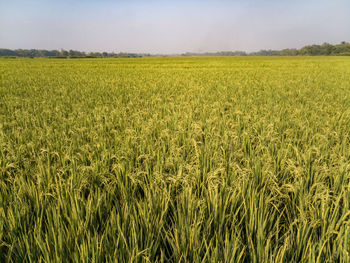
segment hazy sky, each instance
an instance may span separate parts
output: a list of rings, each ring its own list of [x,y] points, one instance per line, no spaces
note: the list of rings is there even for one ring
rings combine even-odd
[[[0,0],[0,48],[72,49],[86,51],[143,52],[152,53],[172,53],[238,50],[253,51],[263,49],[299,48],[307,44],[328,42],[333,44],[343,41],[350,41],[350,0],[230,0],[190,0],[186,1],[154,0],[123,0],[119,1],[105,0]]]

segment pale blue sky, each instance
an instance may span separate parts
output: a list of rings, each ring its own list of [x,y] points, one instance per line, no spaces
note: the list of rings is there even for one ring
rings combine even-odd
[[[60,0],[0,0],[0,48],[7,48],[72,49],[86,51],[140,52],[155,53],[170,53],[238,50],[253,51],[263,49],[299,48],[307,44],[328,42],[334,44],[343,41],[350,41],[350,0],[295,0],[291,1],[263,0],[206,0],[202,1],[196,0],[183,1],[157,0],[146,1],[138,0],[121,1],[103,0]]]

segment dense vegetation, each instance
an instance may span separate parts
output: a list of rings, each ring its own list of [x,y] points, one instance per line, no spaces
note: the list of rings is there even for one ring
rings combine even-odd
[[[294,49],[272,50],[261,50],[257,52],[252,52],[250,53],[242,51],[229,51],[209,53],[186,53],[183,55],[190,56],[350,56],[350,43],[344,42],[337,45],[332,45],[328,43],[325,43],[321,45],[309,45],[304,47],[300,49]]]
[[[121,52],[119,53],[109,52],[85,52],[73,50],[69,50],[69,51],[62,49],[60,51],[56,50],[49,50],[27,49],[18,49],[14,50],[8,49],[0,49],[0,57],[32,57],[30,58],[39,57],[64,58],[91,58],[114,57],[140,57],[151,56],[148,54],[125,53]]]
[[[182,58],[90,59],[61,60],[57,59],[0,59],[0,201],[0,262],[20,262],[60,261],[69,262],[309,262],[350,262],[350,59],[346,57],[294,57],[290,58]]]
[[[326,43],[319,45],[312,45],[306,46],[300,49],[267,50],[261,50],[257,52],[252,52],[250,53],[242,51],[230,51],[198,53],[188,52],[181,55],[184,56],[296,56],[300,55],[305,56],[350,56],[350,43],[343,42],[337,45],[333,45]],[[14,50],[6,49],[0,49],[0,57],[4,56],[9,57],[56,57],[65,58],[69,57],[74,58],[83,58],[118,57],[139,57],[152,56],[149,54],[124,53],[92,52],[87,53],[79,51],[71,50],[67,51],[62,49],[61,51],[55,50],[45,50],[29,49],[31,50],[21,49]]]

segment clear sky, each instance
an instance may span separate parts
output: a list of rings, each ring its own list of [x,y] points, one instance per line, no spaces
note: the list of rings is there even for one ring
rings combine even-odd
[[[308,44],[320,44],[327,42],[334,44],[343,41],[350,41],[350,0],[201,0],[179,0],[175,1],[165,0],[122,0],[118,1],[102,0],[0,0],[0,48],[71,49],[85,51],[91,51],[165,53],[169,54],[173,53],[239,50],[252,51],[268,49],[299,48]]]

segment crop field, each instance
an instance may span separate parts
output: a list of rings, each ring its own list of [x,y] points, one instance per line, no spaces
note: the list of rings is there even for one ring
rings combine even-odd
[[[0,59],[0,262],[311,262],[350,262],[350,57],[224,58],[217,57],[179,58],[44,59]]]

